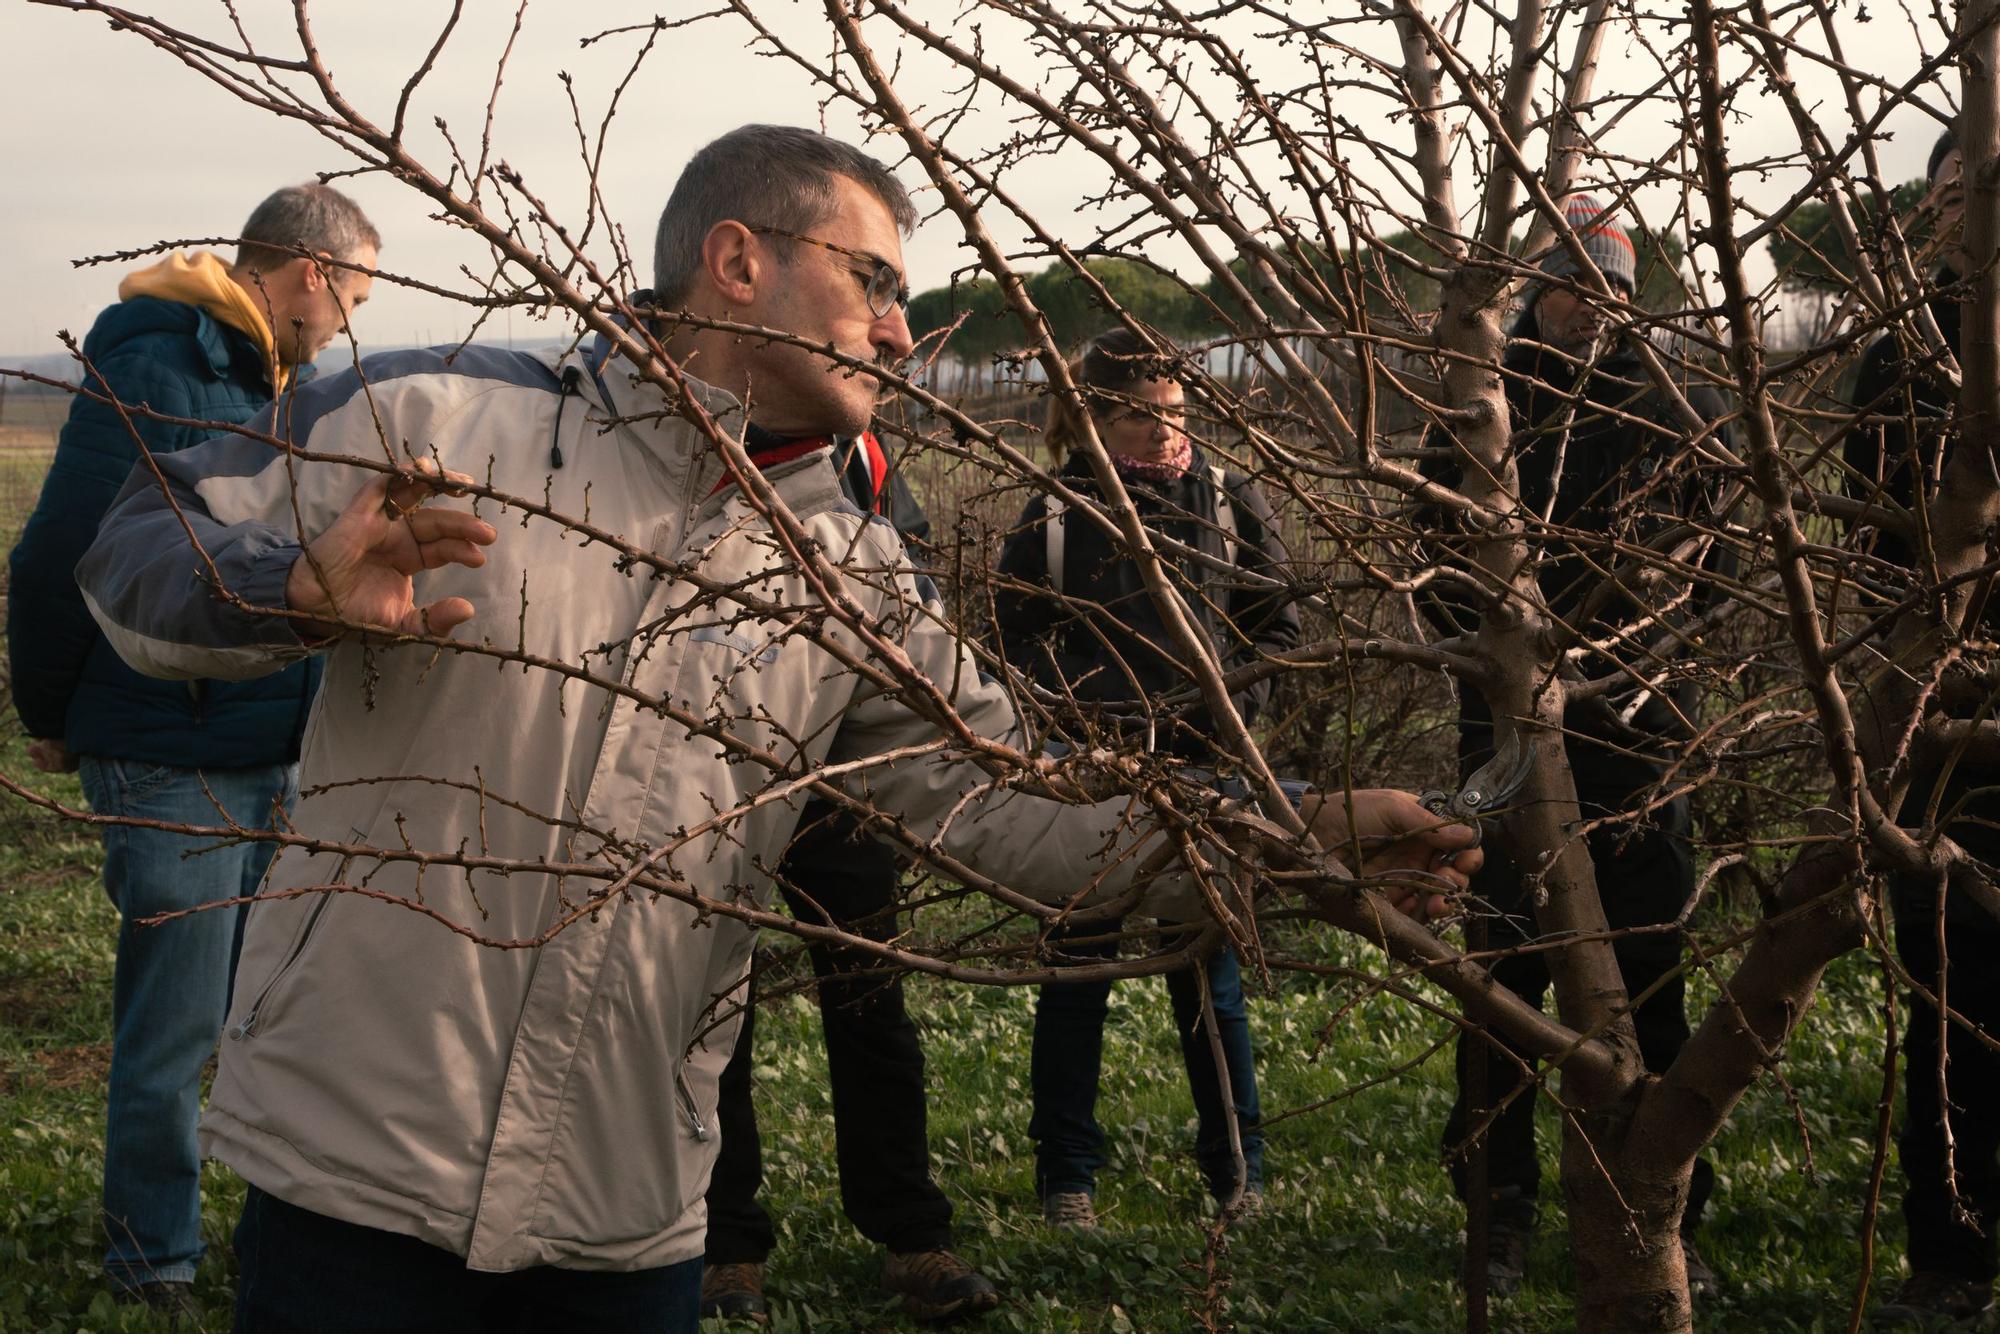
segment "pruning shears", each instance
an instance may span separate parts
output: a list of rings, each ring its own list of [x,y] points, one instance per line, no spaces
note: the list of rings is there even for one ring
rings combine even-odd
[[[1517,732],[1508,735],[1499,748],[1487,761],[1476,768],[1457,790],[1429,789],[1418,795],[1419,804],[1442,820],[1471,825],[1475,831],[1474,847],[1483,833],[1480,817],[1509,803],[1524,785],[1532,767],[1533,748],[1522,743]]]

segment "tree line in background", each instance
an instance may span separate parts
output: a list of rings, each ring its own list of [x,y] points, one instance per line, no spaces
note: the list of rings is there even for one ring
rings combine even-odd
[[[1100,285],[1116,306],[1152,328],[1188,344],[1218,343],[1217,369],[1231,377],[1240,373],[1245,353],[1229,337],[1237,311],[1227,282],[1214,277],[1195,283],[1148,259],[1082,254],[1078,261],[1096,282],[1087,284],[1070,264],[1058,259],[1026,277],[1027,290],[1061,345],[1074,348],[1103,328],[1112,311],[1092,288]],[[910,302],[909,321],[923,356],[940,356],[942,388],[954,394],[988,391],[1021,368],[1022,334],[997,282],[974,271],[917,293]],[[1827,205],[1809,200],[1792,210],[1766,243],[1785,290],[1793,296],[1786,313],[1853,286],[1856,261]],[[1376,315],[1435,311],[1439,294],[1439,255],[1419,233],[1402,229],[1347,255],[1347,263],[1366,262],[1372,269],[1367,301]],[[1674,230],[1639,227],[1633,233],[1640,277],[1637,304],[1651,311],[1672,311],[1687,303],[1681,269],[1686,244]],[[1898,210],[1907,212],[1924,191],[1921,179],[1898,185],[1891,196]],[[1509,246],[1518,255],[1527,235],[1515,234]],[[1333,265],[1323,253],[1313,268],[1327,272]],[[1234,274],[1240,282],[1245,266],[1238,263]]]

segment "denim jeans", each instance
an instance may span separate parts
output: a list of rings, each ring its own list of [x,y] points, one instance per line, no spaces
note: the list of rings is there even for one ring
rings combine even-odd
[[[240,1270],[234,1325],[235,1334],[551,1334],[560,1331],[603,1331],[607,1334],[695,1334],[703,1263],[698,1258],[643,1271],[600,1271],[538,1267],[508,1272],[472,1272],[460,1256],[419,1239],[344,1222],[292,1205],[251,1186],[234,1239]]]
[[[1038,996],[1031,1059],[1033,1111],[1029,1132],[1037,1147],[1037,1191],[1044,1197],[1058,1191],[1094,1191],[1096,1173],[1105,1162],[1105,1135],[1095,1115],[1111,982],[1107,981],[1044,984]],[[1226,1200],[1237,1187],[1229,1124],[1209,1034],[1201,1021],[1200,985],[1193,968],[1167,973],[1166,980],[1197,1118],[1196,1155],[1212,1195]],[[1263,1142],[1253,1053],[1237,958],[1225,948],[1207,962],[1209,985],[1240,1131],[1248,1183],[1261,1182]],[[1068,945],[1059,931],[1050,938],[1062,955],[1079,963],[1115,956],[1116,944]],[[1090,934],[1109,934],[1115,927],[1093,927]]]
[[[202,1070],[215,1048],[225,1018],[243,914],[240,908],[214,909],[155,926],[137,925],[139,918],[254,893],[273,853],[269,843],[215,847],[213,841],[130,826],[104,826],[105,885],[123,920],[118,938],[113,997],[114,1030],[107,1110],[103,1210],[109,1245],[104,1264],[113,1281],[130,1287],[150,1281],[191,1281],[204,1248],[200,1230],[200,1161],[196,1140]],[[83,789],[95,812],[182,824],[221,825],[216,803],[243,827],[269,828],[273,801],[291,802],[297,793],[293,766],[207,771],[87,756],[80,760]]]

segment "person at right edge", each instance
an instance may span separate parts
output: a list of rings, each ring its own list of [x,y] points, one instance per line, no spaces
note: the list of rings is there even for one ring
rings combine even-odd
[[[1523,506],[1559,529],[1592,535],[1590,550],[1552,539],[1540,557],[1537,579],[1551,616],[1569,626],[1594,601],[1589,630],[1630,621],[1640,611],[1626,595],[1602,596],[1606,554],[1593,539],[1641,543],[1700,503],[1690,464],[1689,432],[1625,338],[1607,336],[1604,311],[1580,294],[1579,265],[1559,242],[1539,260],[1545,279],[1530,286],[1527,306],[1511,332],[1502,363]],[[1621,689],[1571,701],[1565,711],[1566,748],[1604,909],[1614,931],[1673,922],[1695,892],[1689,802],[1684,795],[1657,805],[1668,756],[1692,715],[1692,682],[1668,694]],[[1534,1133],[1535,1103],[1519,1058],[1483,1034],[1465,1033],[1456,1047],[1457,1096],[1442,1135],[1445,1155],[1458,1198],[1469,1201],[1468,1138],[1479,1126],[1467,1085],[1473,1060],[1486,1061],[1484,1107],[1497,1108],[1487,1131],[1487,1283],[1492,1295],[1509,1295],[1524,1281],[1537,1221],[1540,1172]],[[1517,949],[1538,937],[1533,895],[1497,821],[1489,824],[1487,865],[1472,883],[1471,900],[1488,911],[1489,949],[1505,952],[1491,966],[1497,981],[1540,1005],[1552,981],[1542,952]],[[1633,1015],[1644,1063],[1651,1072],[1666,1070],[1688,1039],[1681,933],[1670,930],[1622,935],[1613,948],[1629,995],[1649,994]],[[1564,201],[1568,225],[1608,283],[1628,302],[1635,292],[1636,250],[1615,217],[1590,195],[1577,194]],[[1707,1159],[1696,1161],[1680,1230],[1691,1292],[1711,1291],[1716,1279],[1695,1244],[1695,1232],[1715,1182]],[[1468,775],[1493,754],[1493,716],[1476,687],[1460,692],[1460,773]],[[1710,423],[1725,414],[1721,398],[1700,385],[1684,389],[1689,403]],[[1454,633],[1472,631],[1479,619],[1475,609],[1431,604]],[[1611,664],[1585,662],[1585,675],[1601,676]],[[1655,651],[1671,656],[1671,640]]]
[[[1189,438],[1185,428],[1185,388],[1137,335],[1120,327],[1098,337],[1070,369],[1090,408],[1092,421],[1146,528],[1162,542],[1161,557],[1226,669],[1297,646],[1298,611],[1271,581],[1286,560],[1268,502],[1254,481],[1225,466]],[[1148,752],[1199,766],[1218,764],[1213,724],[1202,707],[1155,713],[1150,702],[1190,688],[1193,680],[1143,581],[1137,562],[1085,516],[1067,513],[1047,495],[1030,499],[999,558],[994,623],[1008,663],[1069,702],[1080,726],[1126,739],[1143,738]],[[1033,1035],[1031,1075],[1037,1186],[1046,1220],[1057,1227],[1094,1228],[1096,1176],[1105,1159],[1105,1135],[1095,1113],[1111,982],[1079,979],[1040,987]],[[1225,945],[1205,965],[1216,1034],[1203,1025],[1201,983],[1192,967],[1168,972],[1166,982],[1197,1118],[1196,1156],[1210,1194],[1233,1220],[1262,1204],[1262,1141],[1255,1066],[1238,960]],[[1074,448],[1082,431],[1061,399],[1051,399],[1047,443],[1068,454],[1061,480],[1080,494],[1098,494],[1088,458]],[[1059,963],[1088,965],[1117,956],[1117,923],[1052,931],[1048,946]],[[1269,698],[1271,679],[1238,691],[1233,701],[1247,724]]]
[[[1906,1110],[1898,1147],[1906,1183],[1903,1203],[1909,1276],[1892,1299],[1871,1313],[1875,1327],[1972,1327],[1992,1309],[1996,1266],[1994,1228],[2000,1213],[2000,1062],[1981,1034],[2000,1035],[2000,977],[1989,964],[2000,949],[2000,923],[1976,904],[1954,893],[1939,903],[1939,885],[1929,876],[1897,875],[1888,884],[1898,957],[1912,982],[1903,1030]],[[1853,407],[1873,417],[1852,427],[1844,446],[1847,490],[1860,500],[1882,494],[1911,510],[1930,500],[1914,479],[1939,477],[1957,395],[1924,352],[1889,331],[1865,351],[1852,394]],[[1992,767],[1918,756],[1900,812],[1905,825],[1920,826],[1927,810],[1957,811],[1945,832],[1976,858],[2000,866],[2000,802],[1987,794],[2000,776]],[[1926,172],[1941,260],[1929,305],[1946,347],[1958,349],[1961,325],[1957,275],[1968,270],[1959,233],[1965,206],[1956,140],[1949,130],[1934,145]],[[1888,567],[1916,571],[1927,562],[1900,535],[1871,531],[1862,535],[1863,548]],[[1937,989],[1942,985],[1955,1019],[1941,1053]],[[1951,1107],[1949,1141],[1940,1097],[1939,1068],[1943,1057]],[[1900,586],[1885,595],[1893,600],[1908,591]],[[1942,905],[1943,954],[1938,945]]]

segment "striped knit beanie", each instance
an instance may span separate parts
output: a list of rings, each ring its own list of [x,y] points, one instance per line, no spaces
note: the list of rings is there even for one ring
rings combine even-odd
[[[1584,250],[1608,281],[1623,282],[1627,294],[1636,290],[1636,252],[1625,231],[1594,196],[1580,193],[1569,196],[1564,205],[1565,220]],[[1541,258],[1539,268],[1551,277],[1574,277],[1581,273],[1567,245],[1559,240]]]

